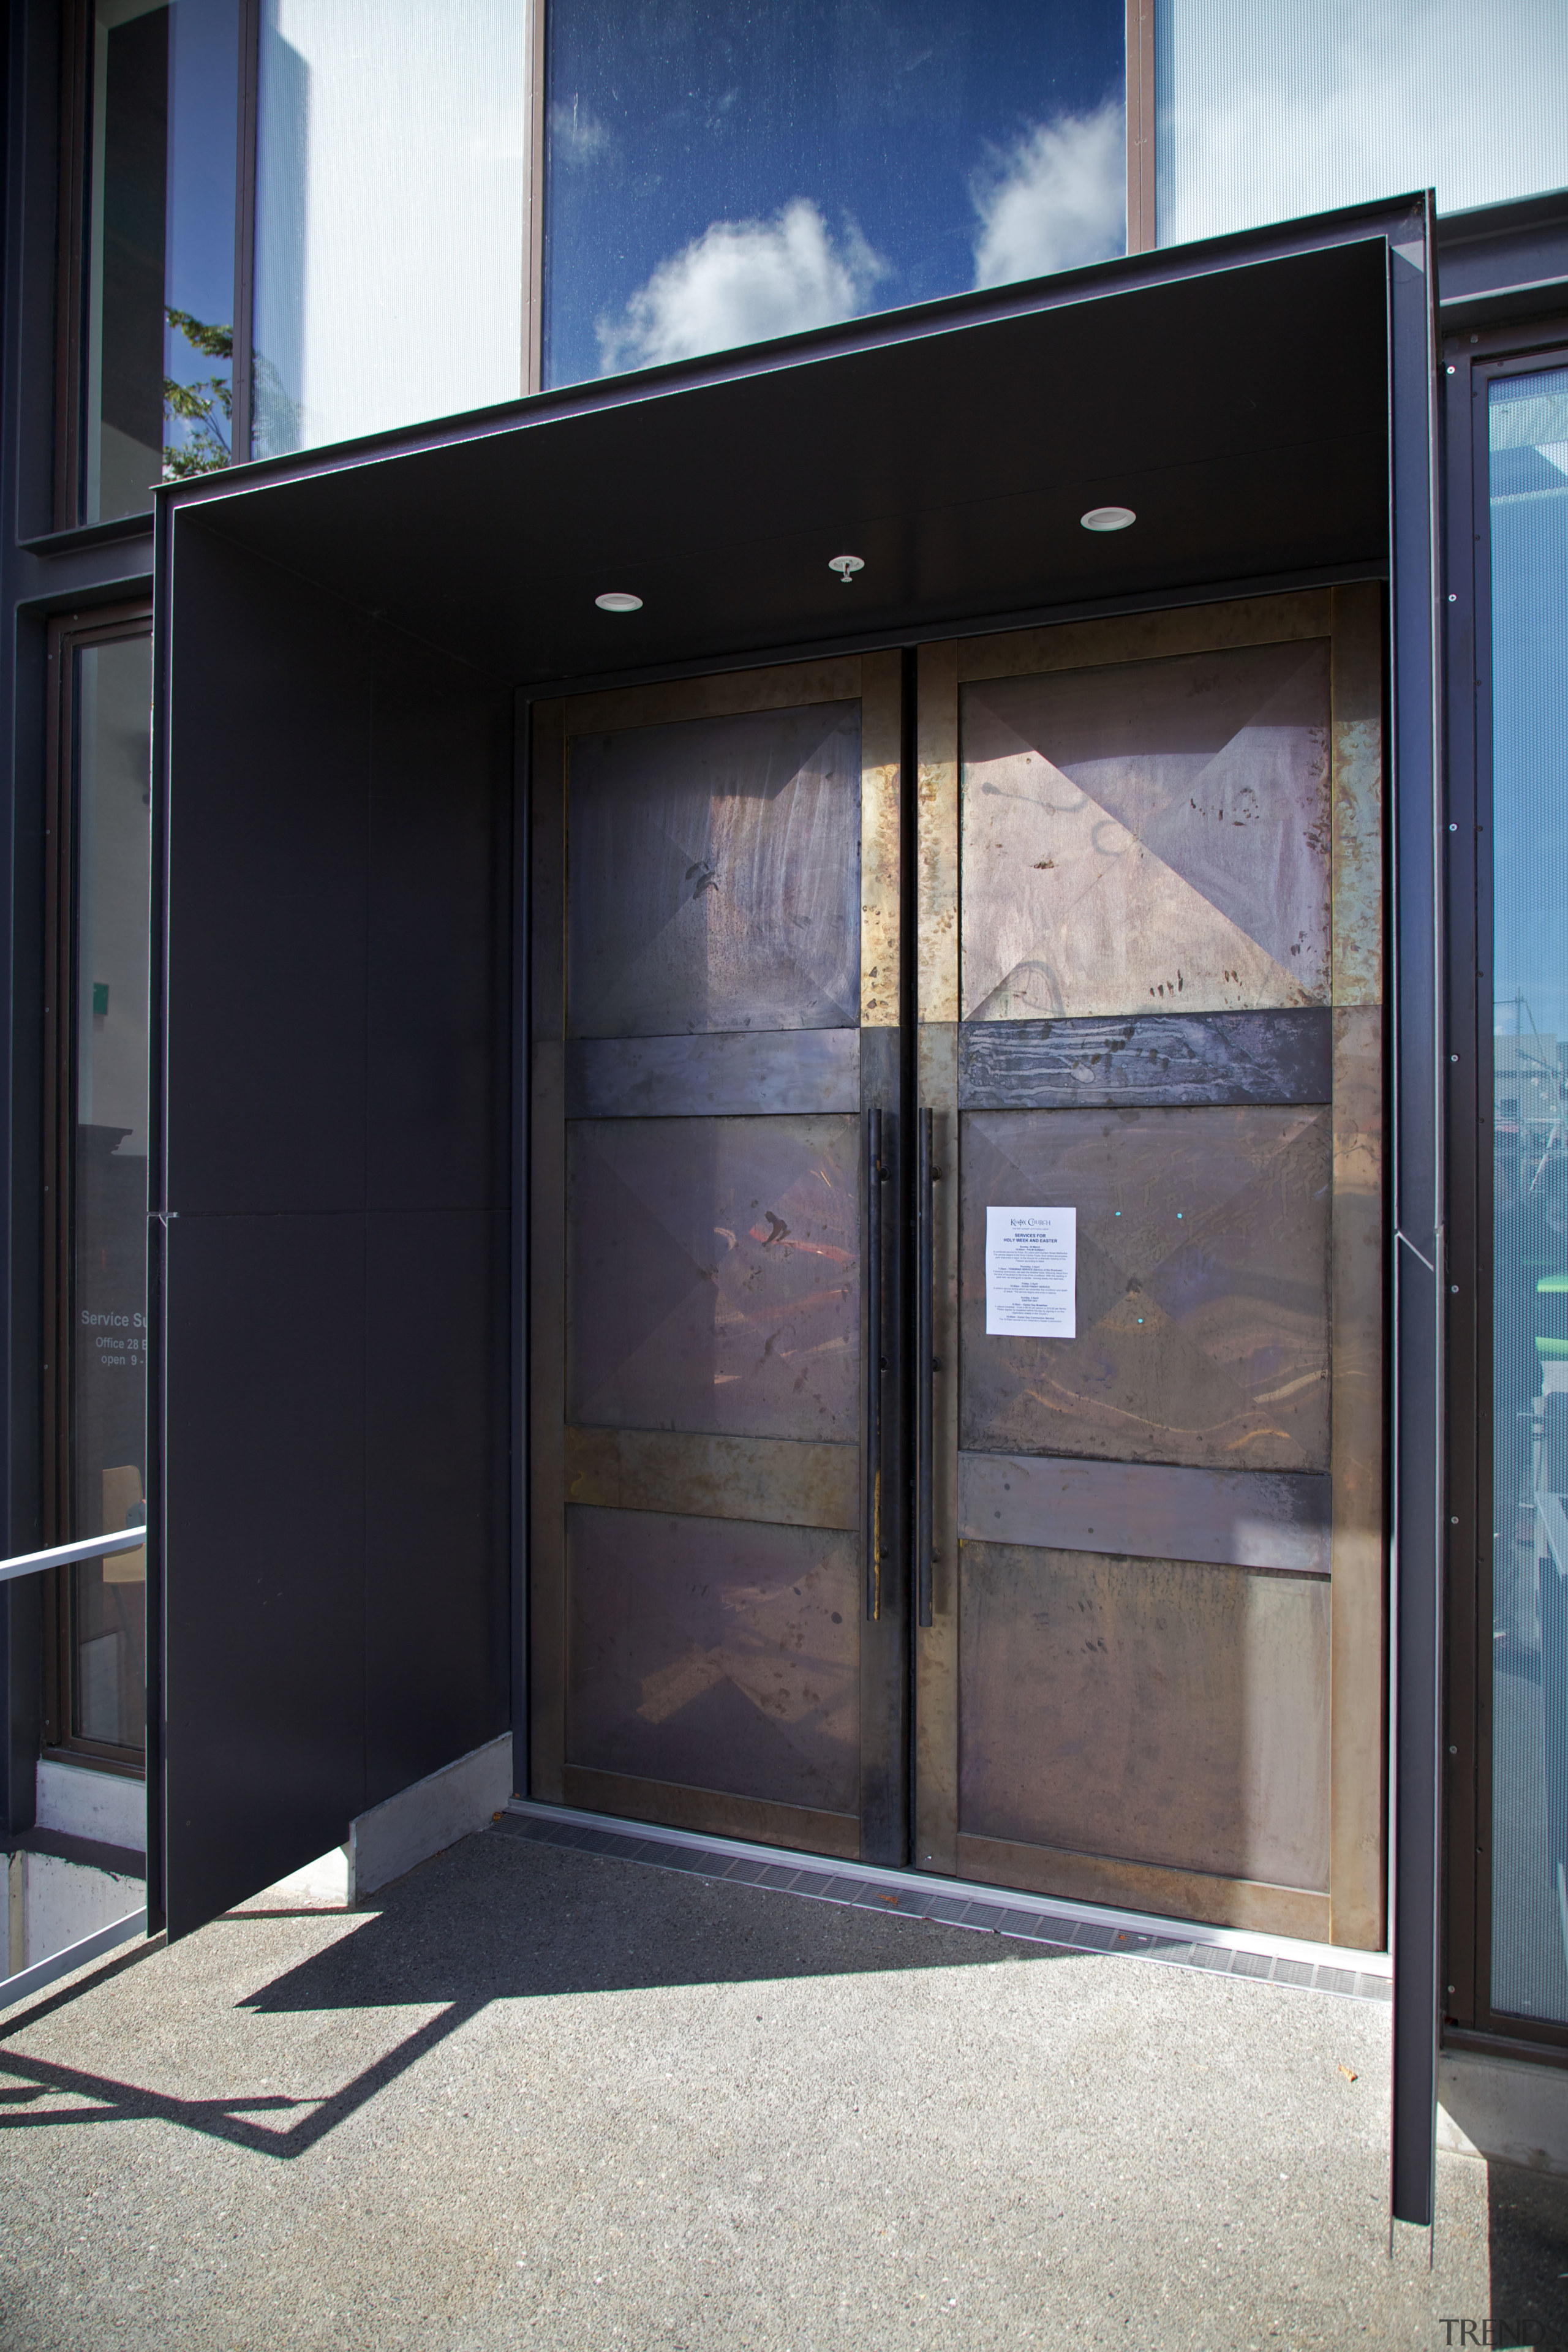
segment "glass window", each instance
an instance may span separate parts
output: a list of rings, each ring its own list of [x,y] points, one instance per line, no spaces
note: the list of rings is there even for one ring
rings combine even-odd
[[[520,0],[264,0],[260,35],[254,332],[253,450],[262,456],[307,447],[514,398],[523,387],[529,8]]]
[[[1125,0],[553,0],[549,12],[544,372],[546,383],[568,383],[801,331],[867,311],[1095,262],[1125,250]]]
[[[66,1098],[65,1241],[60,1304],[64,1457],[59,1466],[69,1536],[108,1532],[144,1524],[149,973],[151,641],[143,628],[132,636],[75,646],[68,800],[60,811],[68,847],[59,877],[67,950],[63,969],[71,1016],[60,1032]],[[145,1554],[138,1549],[68,1570],[55,1737],[133,1757],[143,1742]]]
[[[1568,2022],[1568,938],[1563,914],[1568,900],[1568,368],[1494,378],[1489,388],[1494,916],[1494,1474],[1492,2007],[1515,2015]]]
[[[88,321],[80,513],[89,522],[147,509],[153,482],[220,467],[230,460],[239,0],[94,0],[89,106]]]
[[[1308,7],[1294,0],[1155,0],[1157,241],[1169,245],[1435,186],[1440,209],[1448,213],[1559,187],[1568,181],[1568,7],[1551,0],[1320,0]]]

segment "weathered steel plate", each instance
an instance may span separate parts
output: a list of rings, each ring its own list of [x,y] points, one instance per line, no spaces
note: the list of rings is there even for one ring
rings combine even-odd
[[[859,1544],[855,1537],[836,1532],[572,1507],[567,1516],[568,1667],[566,1762],[843,1814],[857,1811],[858,1795]]]
[[[860,993],[860,706],[848,702],[714,718],[574,738],[570,746],[567,911],[567,1030],[572,1036],[670,1035],[678,1033],[845,1026],[858,1023]]]
[[[1300,1888],[1326,1889],[1329,1857],[1329,1584],[1322,1579],[1250,1574],[1227,1567],[969,1542],[963,1549],[961,1657],[961,1830],[973,1834]]]
[[[566,1115],[571,1118],[858,1111],[860,1104],[859,1034],[856,1028],[744,1032],[607,1039],[572,1039],[566,1046]]]
[[[963,1449],[1176,1464],[1219,1469],[1321,1471],[1328,1468],[1330,1116],[1326,1109],[1256,1107],[962,1113],[963,1251],[961,1439]],[[988,1336],[985,1330],[985,1210],[988,1204],[1077,1208],[1077,1337],[1055,1339]]]
[[[962,689],[962,1002],[964,1019],[998,1020],[1306,1004],[1328,1000],[1330,978],[1329,646],[1326,640],[1237,648],[975,684]]]
[[[1053,1021],[981,1022],[963,1024],[959,1033],[959,1104],[966,1109],[1248,1103],[1285,1105],[1326,1103],[1331,1098],[1332,1058],[1331,1014],[1326,1006],[1236,1013]]]
[[[603,1428],[568,1428],[565,1433],[565,1493],[568,1502],[631,1510],[658,1511],[854,1531],[860,1522],[859,1447],[852,1444],[820,1444],[722,1434]]]
[[[1217,1472],[1188,1467],[976,1454],[959,1455],[960,1535],[963,1538],[1165,1559],[1321,1576],[1331,1572],[1331,1483],[1328,1475]]]
[[[859,1442],[859,1121],[847,1115],[572,1121],[567,1128],[566,1419],[577,1424]]]

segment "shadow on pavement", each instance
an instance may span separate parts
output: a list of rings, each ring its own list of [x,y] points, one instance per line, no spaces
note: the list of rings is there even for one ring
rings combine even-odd
[[[1531,2347],[1533,2352],[1568,2352],[1568,2179],[1494,2162],[1488,2167],[1490,2277],[1490,2333],[1479,2339],[1496,2347]]]
[[[470,1838],[392,1887],[356,1927],[260,1989],[239,2005],[262,2017],[360,2009],[434,2008],[439,2011],[347,2084],[320,2100],[262,2096],[189,2101],[17,2053],[0,2049],[0,2130],[157,2118],[278,2159],[300,2156],[494,2000],[1056,1958],[1054,1948],[927,1921],[868,1911],[540,1844],[501,1827]],[[232,1913],[203,1932],[217,1936],[282,1915]],[[29,2104],[47,2095],[80,2099],[81,2106],[28,2114]],[[12,2020],[7,2034],[38,2020],[36,2010]]]

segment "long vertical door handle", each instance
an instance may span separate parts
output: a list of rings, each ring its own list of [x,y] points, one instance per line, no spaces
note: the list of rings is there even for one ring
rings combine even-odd
[[[917,1592],[919,1626],[928,1627],[932,1624],[934,1493],[934,1183],[936,1180],[932,1110],[923,1108],[919,1114],[919,1160],[917,1215],[918,1257],[916,1315],[917,1402]]]
[[[882,1380],[884,1370],[882,1294],[883,1221],[881,1190],[885,1176],[882,1131],[883,1115],[879,1108],[867,1112],[868,1258],[866,1277],[868,1351],[866,1588],[867,1620],[877,1622],[881,1613],[883,1481],[882,1475]]]

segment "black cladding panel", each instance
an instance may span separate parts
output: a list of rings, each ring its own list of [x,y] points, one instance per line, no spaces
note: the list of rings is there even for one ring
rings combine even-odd
[[[170,1223],[164,1258],[163,1511],[165,1844],[169,1933],[177,1937],[342,1842],[363,1799],[364,1264],[358,1220],[340,1214],[180,1218]]]
[[[153,1192],[165,1213],[154,1519],[162,1549],[163,1885],[170,1932],[177,1936],[343,1840],[356,1813],[507,1729],[509,1716],[510,922],[512,694],[495,680],[180,518],[175,526],[164,827],[163,1150]]]
[[[365,1803],[373,1805],[510,1727],[509,1596],[504,1576],[485,1573],[508,1519],[509,1289],[510,1220],[500,1212],[372,1213],[365,1227]]]
[[[509,802],[494,786],[510,766],[513,719],[510,701],[470,667],[389,632],[378,631],[374,642],[366,975],[367,1062],[366,1198],[374,1210],[505,1210],[510,1164],[509,995],[510,898]]]
[[[168,1205],[182,1214],[347,1211],[360,1204],[363,1181],[372,626],[365,615],[184,520],[177,530],[174,572],[181,620],[171,645],[166,1049],[170,1075],[163,1177]]]

